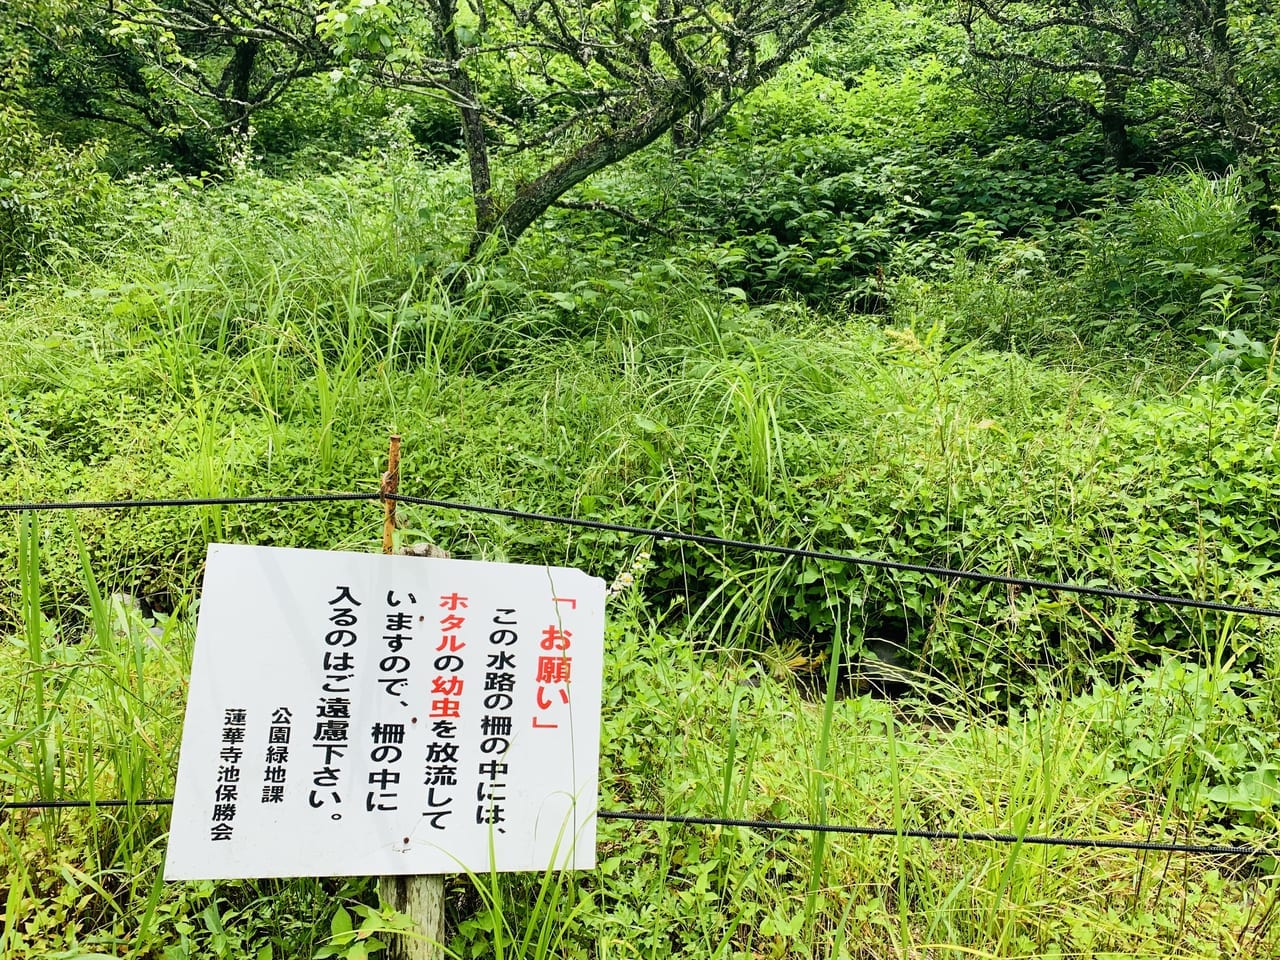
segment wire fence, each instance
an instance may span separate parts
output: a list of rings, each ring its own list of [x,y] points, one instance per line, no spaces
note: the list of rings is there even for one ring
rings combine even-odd
[[[1104,838],[1084,838],[983,831],[936,830],[790,821],[780,821],[686,815],[657,812],[598,810],[595,817],[601,820],[737,828],[769,832],[812,833],[1012,845],[1026,845],[1173,853],[1205,856],[1251,858],[1280,857],[1280,851],[1257,846],[1201,844]],[[148,798],[144,799],[65,800],[0,802],[0,813],[10,810],[42,810],[171,806],[174,798]]]
[[[1280,608],[1275,608],[1061,581],[1052,581],[798,547],[726,538],[710,535],[632,525],[408,495],[376,491],[264,496],[121,500],[0,503],[0,512],[42,512],[93,509],[175,508],[205,506],[260,505],[356,501],[388,501],[459,512],[468,512],[531,522],[541,522],[666,541],[683,542],[716,547],[861,566],[892,571],[917,573],[942,579],[1014,586],[1022,589],[1055,592],[1280,619]]]
[[[225,497],[0,503],[0,513],[286,504],[361,501],[388,501],[451,511],[468,512],[530,522],[541,522],[653,539],[841,563],[893,571],[918,573],[942,579],[1014,586],[1024,589],[1055,592],[1280,619],[1280,609],[1070,582],[1060,582],[728,538],[395,493],[372,491]],[[1176,853],[1209,857],[1280,858],[1280,850],[1257,846],[1183,843],[1162,841],[1046,836],[999,832],[914,829],[875,826],[712,817],[653,812],[599,810],[596,815],[601,820],[749,829],[763,831],[905,838],[939,841]],[[103,808],[158,807],[173,805],[172,798],[0,801],[0,812]]]

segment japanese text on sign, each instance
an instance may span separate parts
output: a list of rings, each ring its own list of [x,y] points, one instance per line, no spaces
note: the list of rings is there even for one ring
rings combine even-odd
[[[205,580],[165,875],[169,879],[453,873],[463,870],[542,870],[550,866],[582,869],[594,866],[604,583],[573,569],[212,544]]]

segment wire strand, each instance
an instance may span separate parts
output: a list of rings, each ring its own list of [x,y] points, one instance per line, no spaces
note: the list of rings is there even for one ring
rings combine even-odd
[[[120,500],[0,503],[0,512],[30,512],[88,509],[123,509],[210,506],[275,504],[379,500],[383,497],[380,492],[361,493],[344,492],[337,493],[268,495],[235,497],[181,498],[167,499],[132,499]]]
[[[894,571],[919,573],[937,578],[1013,586],[1029,590],[1065,592],[1080,595],[1280,619],[1280,609],[1060,581],[1052,581],[789,546],[736,539],[480,505],[402,494],[386,494],[380,492],[272,495],[268,496],[7,503],[0,504],[0,512],[240,505],[389,500],[400,503],[529,521],[541,522],[670,541],[674,541],[808,559],[828,561]]]
[[[777,821],[711,817],[634,811],[602,811],[597,812],[597,819],[700,826],[733,827],[762,831],[803,832],[854,835],[872,837],[895,837],[941,841],[1019,844],[1081,848],[1180,853],[1195,855],[1259,858],[1280,856],[1280,852],[1259,847],[1093,838],[1074,838],[979,831],[953,831],[909,829],[899,831],[893,828],[794,821]],[[10,810],[67,809],[98,807],[163,806],[173,805],[173,798],[150,799],[64,800],[13,802],[0,802],[0,813]]]
[[[125,799],[21,801],[0,802],[0,813],[10,810],[30,810],[105,807],[109,808],[139,806],[172,806],[173,798],[154,798],[150,799],[129,800]]]
[[[601,819],[693,825],[738,827],[766,831],[806,832],[854,835],[873,837],[899,837],[941,841],[978,842],[1005,844],[1024,844],[1084,848],[1168,852],[1220,856],[1234,856],[1254,858],[1280,856],[1280,852],[1258,847],[1188,844],[1153,841],[1138,841],[1098,838],[1074,838],[1014,834],[983,831],[954,831],[907,829],[899,831],[894,828],[850,825],[705,817],[629,811],[598,811],[597,816]]]
[[[1043,580],[875,558],[857,555],[762,543],[560,516],[397,494],[387,497],[403,503],[559,524],[666,540],[689,542],[710,546],[748,550],[807,559],[825,560],[889,570],[920,573],[946,579],[960,579],[1040,590],[1068,592],[1076,594],[1275,618],[1280,618],[1280,609],[1227,603],[1218,601]]]

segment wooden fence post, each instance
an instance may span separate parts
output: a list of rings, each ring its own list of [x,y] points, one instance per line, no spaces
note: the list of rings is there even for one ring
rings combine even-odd
[[[390,439],[387,471],[383,474],[380,489],[383,498],[384,510],[384,525],[382,549],[384,554],[393,554],[393,536],[396,523],[396,500],[388,498],[398,493],[401,436],[393,434]]]
[[[379,877],[378,892],[383,907],[389,907],[411,919],[414,927],[410,933],[390,936],[386,955],[387,960],[441,960],[445,957],[444,946],[444,876],[425,875]]]
[[[378,881],[378,892],[383,907],[389,907],[411,919],[414,927],[410,933],[391,937],[388,945],[387,960],[444,960],[444,876],[381,876]],[[387,471],[383,474],[381,488],[384,506],[383,553],[394,553],[393,536],[396,523],[396,501],[386,497],[398,493],[400,450],[401,436],[391,435]],[[447,552],[430,547],[425,551],[418,549],[401,550],[402,553],[431,556],[448,556]]]

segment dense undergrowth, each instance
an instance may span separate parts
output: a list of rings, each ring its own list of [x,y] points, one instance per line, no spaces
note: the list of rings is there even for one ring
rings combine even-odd
[[[660,233],[597,212],[555,210],[501,260],[465,262],[466,179],[444,150],[415,146],[433,115],[390,109],[358,136],[311,103],[287,101],[266,130],[283,143],[304,128],[371,149],[364,157],[274,156],[222,183],[153,172],[94,186],[94,204],[27,219],[0,256],[27,265],[0,305],[0,502],[374,490],[391,431],[405,436],[402,491],[444,499],[919,563],[1272,607],[1280,606],[1280,423],[1272,256],[1256,169],[1170,162],[1151,176],[1110,166],[1086,130],[1055,139],[1014,124],[958,85],[957,36],[884,5],[753,97],[693,155],[666,144],[593,180],[582,197],[626,204]],[[406,506],[402,539],[434,541],[459,557],[576,564],[620,584],[608,617],[601,808],[934,829],[1277,845],[1280,635],[1274,620],[991,585]],[[451,949],[461,957],[1274,957],[1280,950],[1275,858],[1209,858],[1064,848],[850,838],[603,822],[596,872],[450,881]],[[171,796],[202,559],[211,540],[374,551],[382,514],[367,502],[54,513],[0,528],[1,689],[0,776],[6,800]],[[6,875],[0,952],[16,957],[361,957],[389,925],[366,881],[163,884],[164,808],[0,813]],[[65,188],[92,155],[67,151],[43,175]],[[0,114],[13,138],[31,137],[26,121]]]

